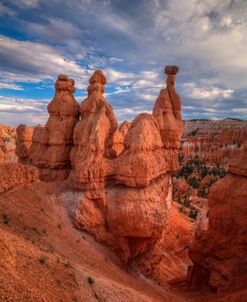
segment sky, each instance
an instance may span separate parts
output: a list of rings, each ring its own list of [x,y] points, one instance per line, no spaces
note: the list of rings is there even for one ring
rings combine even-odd
[[[141,112],[151,112],[160,90],[165,87],[164,65],[179,65],[180,70],[177,76],[176,89],[181,96],[183,104],[183,119],[220,119],[229,117],[247,120],[247,0],[100,0],[1,0],[0,5],[0,123],[15,126],[21,123],[29,125],[45,124],[47,117],[47,105],[54,95],[54,83],[59,73],[66,74],[75,80],[76,89],[75,98],[80,104],[87,95],[88,80],[95,69],[102,69],[108,80],[105,96],[112,106],[119,121],[131,120]]]

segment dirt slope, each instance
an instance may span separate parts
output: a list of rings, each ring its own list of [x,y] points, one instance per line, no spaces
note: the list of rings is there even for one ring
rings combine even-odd
[[[179,301],[185,301],[183,298],[164,289],[158,288],[150,282],[133,275],[124,268],[118,261],[115,255],[97,243],[87,235],[77,231],[72,227],[65,208],[60,202],[59,196],[65,190],[62,185],[57,183],[49,184],[40,182],[33,185],[18,188],[0,195],[0,288],[0,301],[64,301]]]

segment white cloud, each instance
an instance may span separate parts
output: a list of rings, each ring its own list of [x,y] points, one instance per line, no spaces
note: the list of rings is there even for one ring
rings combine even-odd
[[[39,4],[39,0],[10,0],[11,3],[17,6],[22,9],[27,8],[34,8],[38,6]]]
[[[234,108],[233,107],[232,112],[237,113],[247,114],[247,108]]]
[[[124,62],[124,60],[120,58],[112,57],[108,59],[110,60],[110,61],[115,63],[116,61],[116,63],[123,62]]]
[[[183,108],[184,109],[192,110],[197,108],[194,106],[189,105],[184,105]]]
[[[6,82],[28,82],[37,83],[46,80],[55,80],[58,74],[62,73],[66,74],[75,80],[77,88],[86,88],[88,84],[88,80],[93,72],[99,64],[107,65],[107,58],[103,58],[93,57],[94,64],[88,68],[80,66],[76,61],[68,58],[61,52],[61,49],[42,43],[12,39],[4,36],[0,36],[0,53],[3,67],[2,76]],[[125,86],[135,84],[135,88],[137,88],[157,86],[157,82],[158,76],[156,72],[150,71],[144,71],[139,73],[125,72],[111,68],[103,68],[109,84],[116,84],[121,86]],[[114,58],[113,62],[122,60]],[[112,61],[111,57],[108,61]]]
[[[15,16],[16,14],[16,12],[12,9],[6,6],[1,3],[0,4],[0,14],[6,14],[10,16]]]
[[[214,100],[219,97],[223,98],[227,98],[231,97],[234,91],[235,90],[229,89],[222,89],[218,87],[213,86],[211,87],[205,87],[199,86],[195,83],[193,82],[189,82],[191,83],[184,83],[183,86],[183,93],[189,98],[196,99],[201,100],[199,99],[208,100]]]
[[[69,22],[66,21],[61,19],[51,18],[47,18],[48,23],[44,24],[33,23],[29,22],[30,23],[25,23],[25,26],[28,32],[32,35],[37,36],[47,41],[56,42],[58,41],[61,42],[65,40],[72,40],[76,38],[77,36],[81,35],[83,31],[81,30],[77,27]]]
[[[23,90],[23,87],[20,86],[13,83],[10,83],[0,82],[0,89],[4,89],[19,90]]]
[[[44,113],[40,114],[36,114],[30,113],[21,114],[17,112],[8,112],[8,113],[0,111],[0,119],[2,124],[12,126],[17,126],[20,124],[25,124],[29,126],[34,126],[38,124],[44,125],[46,122],[47,118],[47,114]]]
[[[48,103],[50,100],[46,99],[38,99],[20,98],[4,96],[0,96],[0,111],[6,111],[12,109],[10,110],[17,111],[26,111],[26,110],[30,111],[41,112],[45,112],[46,111],[46,107]]]
[[[11,39],[4,36],[0,36],[0,55],[2,67],[2,71],[1,75],[7,82],[31,82],[36,83],[46,79],[55,80],[58,74],[66,74],[77,81],[78,84],[85,80],[84,86],[86,87],[90,72],[86,69],[82,67],[75,61],[67,58],[58,52],[60,51],[54,47],[41,43]]]
[[[129,87],[123,88],[117,87],[115,91],[107,93],[105,93],[106,96],[119,95],[123,94],[130,93],[130,89]]]
[[[22,123],[32,126],[38,124],[45,124],[48,117],[47,109],[47,105],[50,100],[46,99],[42,99],[36,100],[37,99],[18,98],[12,97],[0,96],[0,119],[3,124],[16,126]]]
[[[105,74],[109,84],[113,84],[124,85],[124,86],[132,84],[137,77],[138,76],[134,73],[128,72],[124,72],[110,68],[107,68],[103,70]]]
[[[224,16],[220,21],[220,25],[223,27],[227,27],[231,26],[232,22],[232,20],[231,16]]]
[[[35,110],[35,107],[33,106],[21,105],[17,106],[19,105],[3,104],[0,103],[0,111],[5,111],[9,110],[18,111],[33,110]]]
[[[114,112],[116,115],[120,123],[122,121],[127,118],[125,117],[131,116],[132,118],[136,116],[141,113],[149,113],[149,114],[153,111],[149,110],[148,110],[143,107],[133,107],[131,108],[127,108],[115,109]]]
[[[207,112],[215,113],[218,111],[214,108],[203,108],[203,110]]]
[[[179,1],[181,0],[168,0],[165,5],[161,0],[159,6],[153,14],[154,26],[153,34],[155,38],[153,43],[156,47],[152,51],[161,58],[163,52],[164,56],[178,60],[186,61],[186,67],[190,68],[193,73],[189,74],[189,70],[186,71],[190,77],[196,77],[208,74],[213,74],[218,80],[218,84],[235,88],[242,88],[246,87],[247,75],[247,62],[246,58],[247,48],[247,29],[246,6],[246,0],[233,1],[225,0],[218,1],[210,0],[201,1],[193,0]],[[165,39],[158,41],[160,36]]]

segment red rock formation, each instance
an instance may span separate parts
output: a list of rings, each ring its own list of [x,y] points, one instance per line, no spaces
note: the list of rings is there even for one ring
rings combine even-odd
[[[119,126],[119,130],[123,137],[124,139],[131,125],[131,123],[127,121],[125,121]]]
[[[242,128],[229,129],[227,128],[220,130],[213,129],[206,132],[201,129],[197,128],[197,130],[193,136],[189,135],[183,137],[181,145],[181,149],[180,153],[183,158],[183,161],[196,158],[209,164],[225,166],[228,167],[229,162],[233,157],[237,157],[241,152],[241,145],[247,138],[247,122],[245,125],[243,121]]]
[[[243,145],[243,149],[239,157],[235,157],[230,163],[229,168],[230,173],[241,176],[243,176],[247,177],[247,141],[245,141],[245,143]]]
[[[178,71],[178,66],[167,66],[165,69],[165,73],[168,75],[166,83],[167,85],[166,89],[161,90],[160,94],[157,100],[153,110],[153,114],[156,118],[158,122],[161,133],[162,141],[166,148],[179,148],[182,131],[181,106],[181,101],[180,96],[176,93],[175,86],[175,82],[176,74]]]
[[[228,118],[220,120],[206,120],[200,119],[202,120],[187,120],[183,121],[183,137],[185,137],[189,135],[191,135],[191,133],[197,133],[206,134],[214,132],[218,132],[225,129],[233,130],[246,129],[247,125],[247,121],[243,120],[234,119]]]
[[[22,161],[30,162],[40,170],[40,177],[44,180],[67,179],[71,167],[70,158],[70,153],[73,143],[73,131],[79,117],[79,106],[73,96],[75,89],[73,80],[64,75],[59,75],[55,85],[56,90],[54,98],[48,105],[49,118],[45,126],[36,126],[33,130],[23,125],[18,126],[17,139],[17,154]]]
[[[191,261],[188,256],[188,248],[193,239],[192,232],[192,223],[190,218],[186,215],[180,213],[176,204],[172,202],[172,188],[169,184],[169,192],[165,200],[167,211],[165,225],[158,239],[153,241],[148,247],[148,249],[141,251],[143,252],[132,260],[133,265],[138,267],[143,274],[157,281],[160,285],[165,286],[166,282],[174,279],[178,279],[182,278],[186,275],[187,269],[191,264]]]
[[[16,134],[16,130],[14,127],[10,127],[6,126],[0,124],[0,163],[3,162],[15,162],[17,161],[17,157],[15,155],[15,146]]]
[[[178,67],[171,66],[164,69],[168,76],[166,89],[162,89],[153,109],[153,114],[141,114],[134,119],[126,135],[124,142],[125,150],[116,160],[116,172],[114,176],[115,180],[128,186],[139,187],[143,187],[149,185],[152,180],[169,173],[178,169],[177,150],[179,148],[182,131],[181,110],[181,100],[175,90],[174,82]],[[128,165],[124,164],[128,161]]]
[[[34,128],[30,128],[25,125],[22,124],[18,126],[16,130],[17,134],[16,147],[15,152],[19,159],[19,162],[28,163],[29,161],[30,149],[32,144],[32,140]]]
[[[80,110],[81,119],[76,125],[73,136],[74,145],[70,156],[73,169],[70,175],[70,181],[76,188],[98,188],[102,187],[105,177],[112,173],[106,168],[106,160],[116,157],[116,153],[113,148],[113,136],[117,129],[117,121],[113,113],[112,107],[108,104],[103,95],[106,80],[102,72],[103,71],[96,71],[90,79],[88,89],[88,97],[81,103]]]
[[[121,251],[122,258],[126,261],[145,250],[150,242],[159,238],[165,225],[168,211],[167,204],[163,202],[168,192],[169,173],[178,168],[177,152],[179,136],[181,136],[181,118],[179,114],[180,102],[176,108],[177,95],[173,86],[172,97],[168,93],[169,87],[161,91],[161,95],[156,102],[155,108],[158,118],[154,115],[144,114],[139,115],[131,124],[124,123],[119,129],[112,109],[103,96],[106,80],[101,71],[96,71],[89,82],[88,92],[88,98],[83,101],[80,109],[81,119],[77,124],[74,131],[74,146],[71,153],[72,170],[69,180],[73,186],[84,190],[85,197],[80,196],[78,200],[78,207],[76,211],[76,224],[91,233],[98,239],[114,246]],[[172,137],[163,130],[168,126],[172,134],[176,139],[173,143],[169,143]],[[170,68],[173,74],[168,76],[173,78],[177,68]]]
[[[78,122],[77,106],[71,93],[74,89],[71,80],[64,76],[59,76],[56,86],[56,93],[54,99],[48,106],[50,117],[45,127],[38,126],[34,130],[30,155],[31,162],[40,169],[42,179],[51,180],[56,178],[65,179],[70,171],[69,182],[71,186],[84,192],[75,196],[71,191],[63,197],[71,201],[70,195],[74,196],[72,209],[76,225],[94,235],[96,239],[103,241],[119,250],[122,258],[126,261],[145,251],[160,238],[167,222],[171,208],[171,204],[165,201],[168,193],[170,174],[179,167],[178,158],[179,143],[182,132],[181,109],[181,100],[175,90],[175,76],[178,70],[177,66],[171,66],[164,69],[168,76],[166,88],[161,91],[154,107],[153,114],[139,114],[131,124],[125,123],[119,127],[111,106],[107,102],[103,95],[106,83],[106,79],[101,70],[95,71],[89,81],[88,96],[82,103],[80,107],[80,118]]]
[[[214,184],[211,188],[208,201],[209,203],[209,226],[207,231],[198,229],[194,243],[190,251],[190,256],[194,264],[188,275],[188,283],[191,288],[201,288],[203,284],[208,285],[218,291],[224,291],[236,289],[246,286],[247,276],[247,259],[246,254],[247,240],[247,202],[247,142],[243,145],[242,155],[231,162],[228,175]]]

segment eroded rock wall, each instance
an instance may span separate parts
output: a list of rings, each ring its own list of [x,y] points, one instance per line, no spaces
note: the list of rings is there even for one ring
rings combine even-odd
[[[209,207],[209,221],[208,230],[199,228],[196,232],[196,237],[190,252],[190,256],[194,264],[191,268],[188,275],[188,285],[192,288],[199,289],[203,286],[209,285],[214,289],[218,291],[237,289],[246,284],[247,278],[247,188],[247,141],[243,144],[243,148],[241,155],[231,161],[227,176],[215,183],[211,188],[208,201]]]
[[[213,123],[212,121],[207,121],[207,129],[205,124],[199,124],[198,127],[201,126],[201,128],[197,128],[185,136],[186,130],[182,139],[180,151],[180,157],[182,160],[184,162],[195,158],[206,163],[210,165],[217,165],[224,166],[228,168],[229,161],[233,158],[239,156],[242,150],[241,146],[246,139],[247,141],[247,121],[242,121],[236,122],[232,125],[233,121],[229,120],[224,121],[226,122],[220,121],[214,122],[214,127],[212,126],[210,129],[210,124]],[[219,129],[215,128],[219,124]],[[188,121],[183,123],[189,123]]]
[[[228,118],[224,118],[226,119],[218,120],[202,120],[204,119],[198,120],[187,120],[183,121],[183,137],[185,137],[189,135],[194,132],[198,132],[202,134],[205,134],[214,132],[218,132],[225,129],[233,130],[246,129],[247,121],[243,120],[234,119]]]

